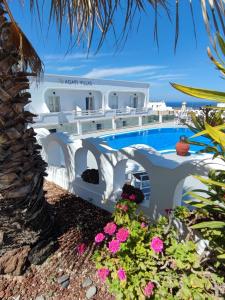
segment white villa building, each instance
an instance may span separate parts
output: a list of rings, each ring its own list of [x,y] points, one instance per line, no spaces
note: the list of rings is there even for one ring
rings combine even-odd
[[[32,101],[29,105],[29,110],[38,115],[35,120],[34,128],[42,127],[56,131],[65,131],[79,135],[97,130],[107,130],[133,126],[141,126],[148,123],[163,121],[163,116],[158,112],[168,110],[170,115],[171,113],[170,107],[167,109],[165,102],[149,102],[149,84],[136,82],[95,79],[71,76],[53,75],[45,75],[43,79],[39,84],[32,82],[31,89]]]

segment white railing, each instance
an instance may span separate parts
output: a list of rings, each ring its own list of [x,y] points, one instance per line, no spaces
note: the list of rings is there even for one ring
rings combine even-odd
[[[147,115],[151,115],[152,113],[151,109],[145,108],[136,108],[124,107],[126,108],[110,109],[106,110],[102,109],[92,110],[78,110],[57,112],[43,113],[39,114],[38,116],[33,119],[36,123],[35,127],[39,127],[42,124],[50,125],[57,124],[70,123],[74,123],[74,121],[81,119],[86,119],[96,117],[107,117],[127,115],[136,116],[145,114]]]

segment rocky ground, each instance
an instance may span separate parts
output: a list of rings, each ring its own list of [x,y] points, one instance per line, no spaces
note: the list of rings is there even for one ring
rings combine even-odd
[[[99,281],[96,275],[96,270],[91,258],[94,248],[94,237],[110,219],[110,214],[80,199],[51,183],[46,182],[45,186],[48,201],[52,206],[55,214],[56,226],[58,229],[58,248],[55,253],[48,258],[45,263],[39,266],[31,266],[24,276],[0,276],[0,299],[19,300],[79,300],[83,299],[108,300],[114,299],[107,291],[105,287]],[[77,246],[81,243],[87,244],[87,249],[82,256],[77,254]]]

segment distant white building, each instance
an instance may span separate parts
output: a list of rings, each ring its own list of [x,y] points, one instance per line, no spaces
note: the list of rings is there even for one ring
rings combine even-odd
[[[168,107],[165,102],[166,101],[155,101],[151,102],[148,102],[148,107],[155,111],[173,111],[175,110],[171,107]]]
[[[129,126],[137,126],[152,120],[157,122],[157,118],[149,118],[154,114],[154,110],[149,101],[149,84],[136,82],[97,79],[93,79],[73,76],[51,75],[45,75],[42,81],[37,86],[36,82],[32,83],[31,88],[32,101],[29,105],[29,110],[39,116],[35,120],[34,127],[42,127],[50,129],[57,129],[61,126],[60,130],[71,131],[78,134],[81,134],[88,131],[114,129]],[[158,111],[166,107],[164,102],[159,102]]]

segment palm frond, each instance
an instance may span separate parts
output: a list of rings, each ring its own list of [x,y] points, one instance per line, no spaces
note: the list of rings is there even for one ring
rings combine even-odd
[[[141,15],[150,9],[154,10],[155,14],[154,37],[158,44],[158,14],[160,9],[166,12],[167,16],[171,19],[171,11],[169,5],[172,3],[167,0],[87,0],[83,1],[65,0],[50,0],[49,23],[55,23],[60,37],[62,34],[62,29],[65,24],[68,26],[71,39],[71,47],[78,43],[86,40],[88,51],[95,40],[94,35],[96,31],[100,32],[100,36],[96,47],[97,51],[101,48],[109,32],[113,32],[115,39],[115,44],[117,48],[126,40],[133,22],[134,18],[137,14]],[[225,32],[224,18],[225,13],[223,0],[200,0],[205,27],[213,44],[212,31],[219,31],[221,27],[224,34]],[[178,42],[179,32],[179,21],[182,13],[179,8],[180,0],[174,0],[175,8],[175,50]],[[38,15],[41,16],[40,9],[46,0],[30,0],[30,7],[31,11],[38,11]],[[196,37],[196,29],[194,13],[194,8],[191,0],[187,0],[190,6],[190,16],[193,24],[195,39]],[[116,14],[120,14],[124,17],[118,33],[116,29]]]
[[[19,50],[23,60],[23,69],[25,70],[29,69],[32,73],[36,73],[38,77],[43,71],[43,64],[40,58],[30,42],[23,32],[17,24],[14,19],[11,12],[6,0],[2,0],[4,7],[5,11],[8,13],[9,17],[9,21],[4,24],[8,26],[11,28],[16,49],[18,49]]]

